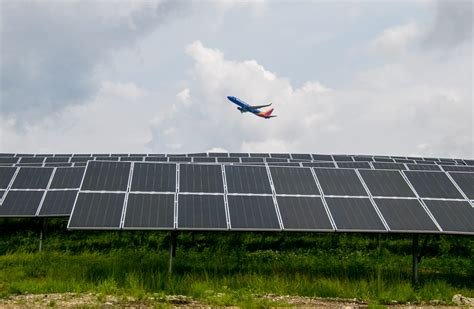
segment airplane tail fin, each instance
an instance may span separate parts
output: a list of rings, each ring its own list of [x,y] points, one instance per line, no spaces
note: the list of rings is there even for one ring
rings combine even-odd
[[[263,113],[265,114],[263,116],[268,119],[269,118],[276,117],[274,114],[273,116],[271,115],[274,110],[274,108],[272,108],[267,111]]]

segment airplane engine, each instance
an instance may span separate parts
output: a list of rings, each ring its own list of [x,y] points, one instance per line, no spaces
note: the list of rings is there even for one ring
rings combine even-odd
[[[241,107],[237,107],[238,110],[242,113],[244,113],[244,111]]]

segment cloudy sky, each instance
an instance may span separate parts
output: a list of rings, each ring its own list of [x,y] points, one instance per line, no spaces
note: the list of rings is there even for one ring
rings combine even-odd
[[[230,1],[26,1],[0,0],[0,152],[67,153],[75,152],[178,153],[225,150],[235,152],[291,152],[410,155],[474,158],[473,47],[473,5],[471,1]],[[225,98],[234,95],[254,105],[272,103],[278,117],[268,120],[241,113]]]

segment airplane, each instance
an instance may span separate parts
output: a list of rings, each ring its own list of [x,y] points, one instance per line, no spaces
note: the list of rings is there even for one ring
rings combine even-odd
[[[266,111],[261,111],[260,108],[269,107],[272,103],[266,105],[254,106],[249,105],[241,100],[233,96],[227,96],[228,100],[229,100],[240,107],[236,107],[241,113],[250,112],[256,115],[257,116],[267,119],[275,117],[278,117],[275,115],[271,115],[274,109],[272,108]]]

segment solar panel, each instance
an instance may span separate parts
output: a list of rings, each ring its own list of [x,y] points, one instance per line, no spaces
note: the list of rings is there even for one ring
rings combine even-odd
[[[166,157],[151,157],[149,156],[145,158],[145,161],[162,162],[167,162],[168,160],[168,158]]]
[[[449,174],[467,197],[468,197],[468,199],[474,200],[474,173],[465,173],[451,172]]]
[[[95,160],[98,161],[119,161],[119,157],[115,156],[113,157],[96,157]]]
[[[368,162],[337,162],[338,167],[341,168],[366,168],[370,169],[371,167]]]
[[[216,162],[216,158],[212,157],[195,157],[194,159],[193,157],[193,162],[198,163],[214,163]]]
[[[353,160],[352,156],[344,155],[333,155],[334,161],[339,161],[344,162],[353,161]]]
[[[381,232],[386,230],[381,220],[369,199],[367,198],[330,198],[326,197],[325,199],[336,226],[336,231],[368,231],[375,232],[377,231]]]
[[[69,161],[69,157],[48,157],[45,159],[45,163],[65,163]]]
[[[402,176],[399,171],[385,170],[359,170],[359,174],[360,173],[369,190],[373,196],[392,197],[414,197],[416,196]]]
[[[20,190],[16,191],[9,191],[6,196],[0,208],[0,217],[23,217],[25,216],[30,217],[35,215],[44,193],[44,191],[25,191]]]
[[[253,163],[257,162],[264,163],[264,158],[260,158],[256,157],[248,158],[243,157],[242,159],[241,157],[241,162],[245,163],[249,162],[247,163]]]
[[[90,161],[86,169],[84,178],[81,190],[102,191],[125,191],[127,187],[131,163],[127,162],[104,162]]]
[[[247,153],[229,153],[229,156],[232,157],[236,157],[240,158],[245,157],[249,157],[249,154]]]
[[[50,177],[53,171],[53,168],[29,167],[21,167],[13,183],[12,188],[17,189],[45,189],[50,179]]]
[[[70,189],[79,188],[82,179],[86,168],[80,167],[72,167],[70,168],[57,168],[50,186],[51,189]]]
[[[227,165],[225,168],[227,187],[229,193],[258,193],[271,194],[272,192],[269,181],[267,172],[265,167],[257,166],[231,166]]]
[[[372,164],[375,169],[382,169],[401,170],[405,170],[407,169],[403,163],[397,163],[379,162],[373,162]]]
[[[296,154],[291,154],[291,155],[293,159],[306,160],[312,160],[312,158],[310,154],[302,154],[298,153]]]
[[[415,163],[415,161],[414,160],[406,159],[394,159],[395,162],[400,163]]]
[[[144,157],[142,156],[130,156],[128,157],[122,157],[121,156],[120,161],[129,161],[136,162],[143,161]]]
[[[474,172],[474,166],[450,166],[444,165],[442,166],[445,171],[461,171],[470,172]]]
[[[217,162],[222,163],[239,163],[240,161],[240,159],[238,158],[217,158]]]
[[[228,157],[228,153],[209,153],[208,156],[211,157]]]
[[[219,165],[208,165],[190,164],[180,165],[180,183],[179,192],[194,192],[217,193],[223,193],[224,191],[221,166]]]
[[[333,161],[333,159],[331,155],[312,154],[313,160],[322,161]]]
[[[439,166],[438,165],[420,164],[407,164],[408,169],[411,170],[430,170],[439,171],[441,170]]]
[[[305,167],[311,167],[328,168],[335,168],[335,166],[333,162],[305,162],[301,164]]]
[[[250,153],[250,155],[249,153],[250,157],[259,158],[266,158],[271,156],[267,153]]]
[[[474,166],[474,160],[464,160],[465,163],[470,166]]]
[[[131,191],[156,192],[176,192],[176,164],[160,163],[135,163],[134,166],[132,182],[131,187]]]
[[[225,210],[224,197],[223,195],[200,195],[180,194],[178,200],[178,229],[202,229],[206,230],[221,229],[227,229],[227,223]]]
[[[270,154],[272,158],[280,158],[289,159],[290,157],[290,155],[286,153],[272,153]],[[310,159],[311,161],[311,156]],[[308,154],[307,156],[309,156]]]
[[[283,163],[275,162],[277,163],[267,163],[268,166],[285,167],[300,167],[300,165],[299,163],[291,162],[285,163],[281,162]]]
[[[174,229],[174,194],[139,194],[129,193],[124,223],[124,228],[143,229]]]
[[[187,157],[169,157],[169,162],[174,162],[178,163],[183,162],[181,163],[191,162],[191,159],[193,158]]]
[[[0,167],[0,188],[2,189],[6,189],[10,183],[11,180],[17,168],[15,167]]]
[[[47,167],[72,167],[73,165],[73,163],[45,163],[44,166]]]
[[[421,204],[417,199],[390,199],[376,198],[374,200],[391,231],[407,232],[408,231],[425,231],[438,232],[438,229]]]
[[[26,163],[43,163],[45,159],[44,157],[22,157],[19,163],[25,164]]]
[[[315,171],[323,191],[325,195],[353,196],[367,196],[367,193],[354,170],[350,169],[315,169]]]
[[[285,230],[304,231],[334,231],[322,201],[320,197],[300,197],[278,196],[277,201],[283,224]]]
[[[311,171],[309,168],[294,168],[274,167],[270,167],[271,174],[275,190],[277,194],[289,194],[312,195],[319,195],[320,193]]]
[[[441,172],[437,172],[403,171],[413,186],[420,197],[433,198],[444,198],[463,199],[462,195],[459,192],[446,175],[445,173]]]
[[[90,157],[72,157],[71,160],[71,162],[86,162],[90,160],[92,160],[92,158]]]
[[[280,226],[274,204],[272,196],[248,196],[228,195],[228,202],[231,227],[232,230],[280,230]]]
[[[424,200],[424,202],[439,224],[444,232],[465,233],[474,234],[474,208],[466,201],[430,200]]]
[[[280,158],[265,158],[265,162],[270,163],[278,163],[283,162],[287,163],[288,161],[288,159]]]
[[[188,154],[188,157],[206,157],[208,156],[207,153],[192,153]]]
[[[80,192],[78,196],[69,221],[68,228],[82,228],[89,229],[93,228],[98,229],[119,229],[120,225],[125,195],[125,193],[88,193]]]
[[[46,195],[40,210],[38,216],[70,216],[76,197],[78,190],[62,190],[60,191],[47,191]]]
[[[382,157],[374,157],[374,160],[375,162],[390,163],[394,162],[394,160],[390,158]]]
[[[375,160],[371,157],[367,156],[353,156],[354,161],[365,162],[371,162]]]
[[[14,157],[0,157],[0,163],[11,164],[17,163],[18,162],[18,158]]]

